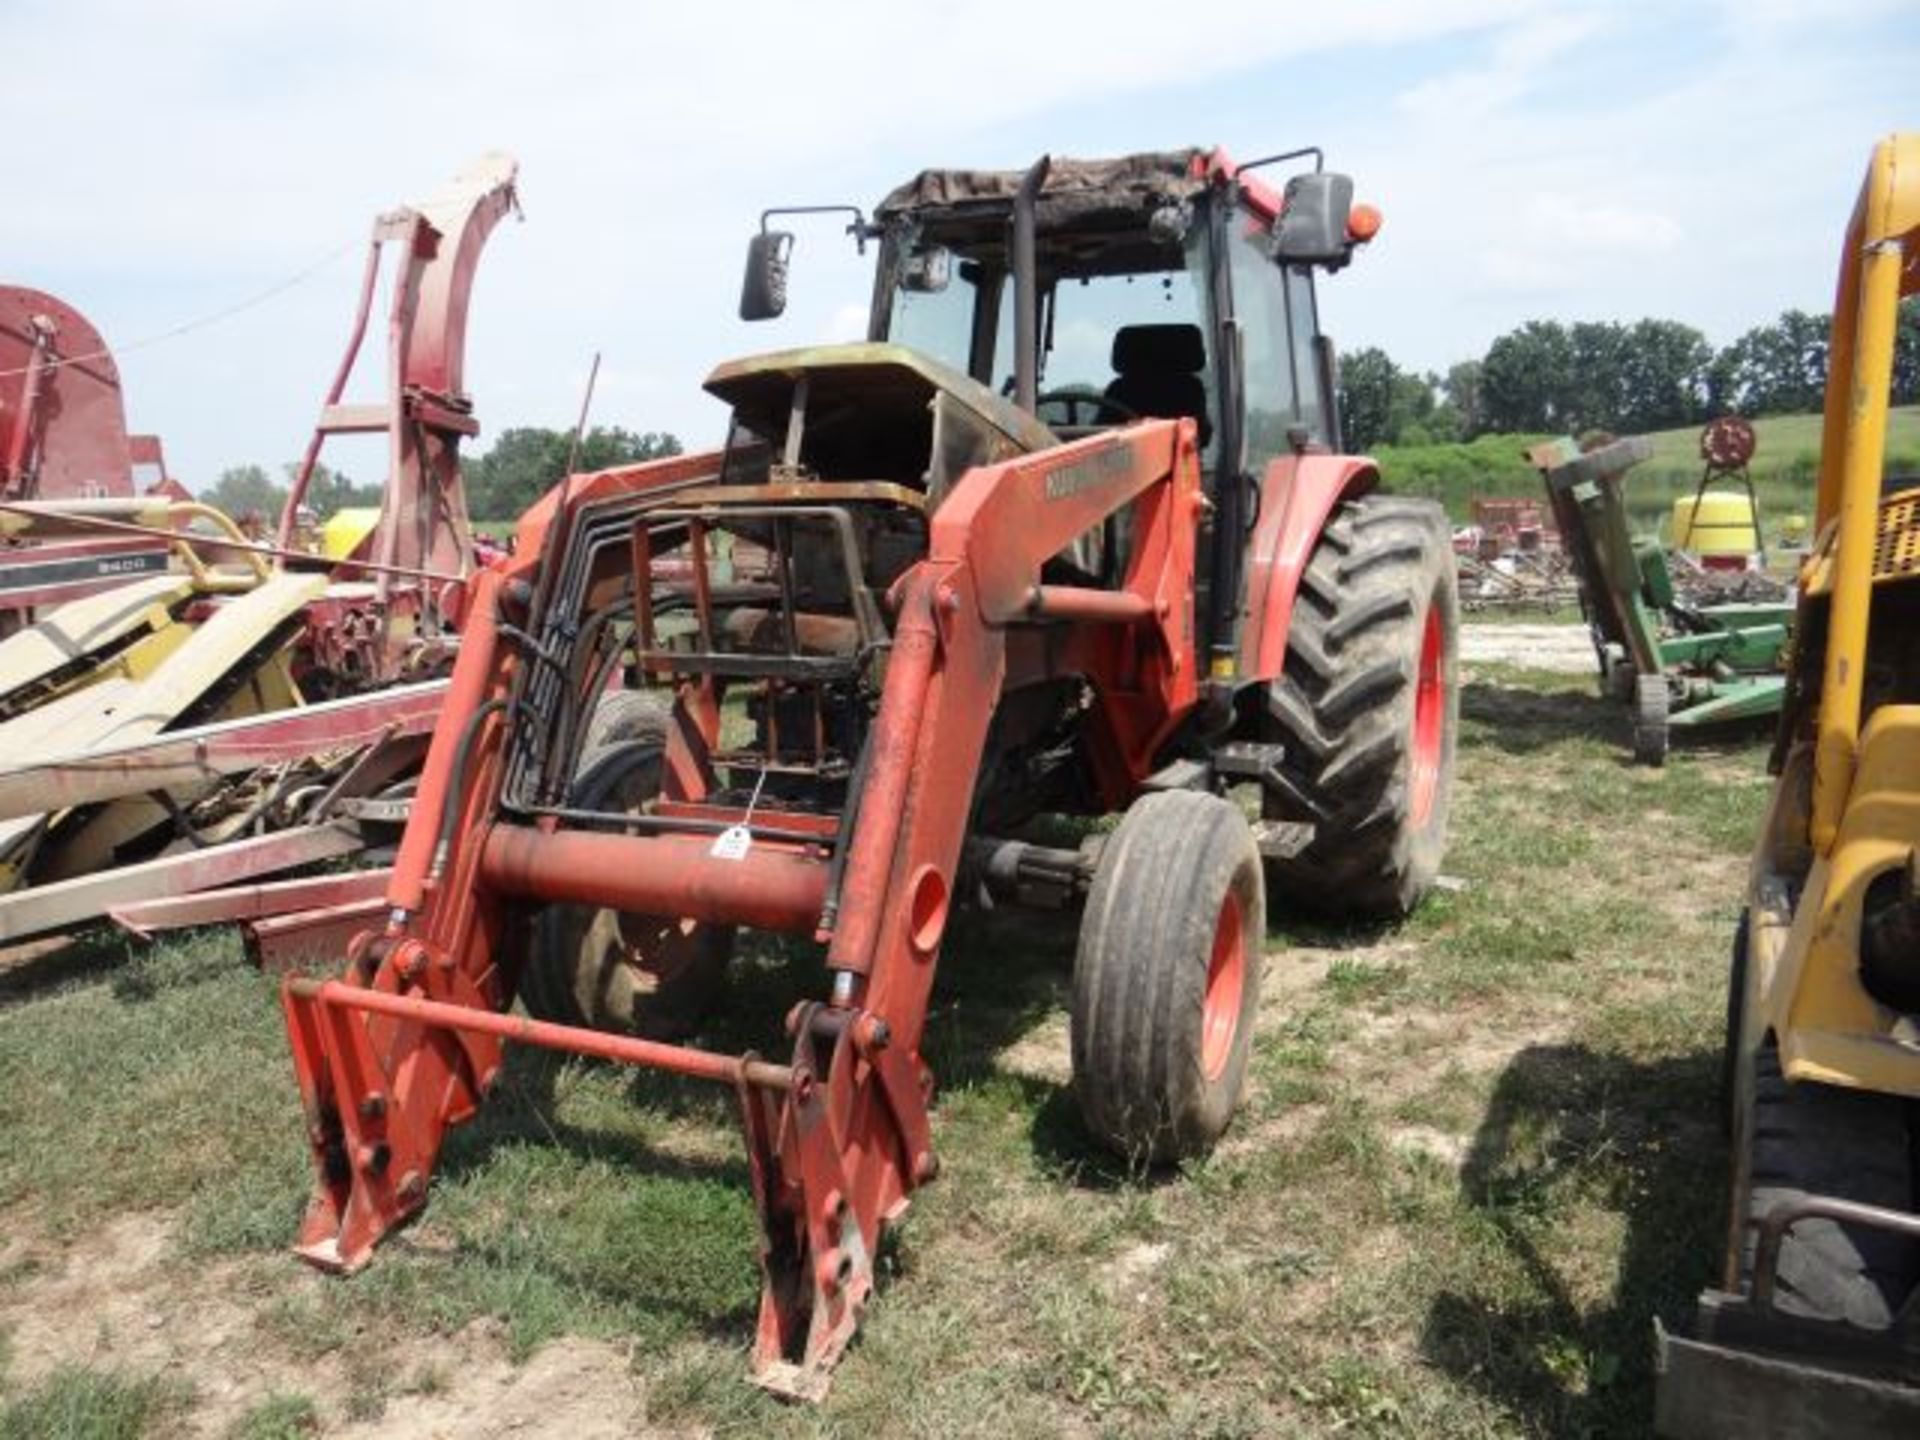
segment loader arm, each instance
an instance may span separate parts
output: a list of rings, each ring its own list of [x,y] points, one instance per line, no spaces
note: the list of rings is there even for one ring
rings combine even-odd
[[[300,1236],[300,1253],[329,1268],[357,1269],[381,1237],[421,1208],[444,1134],[486,1098],[506,1038],[732,1084],[739,1100],[762,1235],[763,1292],[753,1372],[770,1389],[819,1396],[870,1292],[880,1234],[936,1169],[927,1106],[933,1079],[920,1053],[922,1029],[996,703],[1007,689],[1067,672],[1084,678],[1095,700],[1090,745],[1102,788],[1122,798],[1138,786],[1197,695],[1191,577],[1201,490],[1193,422],[1154,421],[964,473],[931,519],[925,555],[895,580],[884,682],[842,814],[727,806],[715,781],[723,768],[715,656],[650,646],[657,537],[685,533],[701,645],[711,630],[712,585],[699,539],[725,458],[697,455],[574,478],[523,521],[517,564],[477,578],[464,639],[389,890],[390,922],[355,939],[340,981],[289,980],[283,998],[319,1183]],[[787,1017],[792,1056],[784,1065],[509,1016],[519,978],[510,936],[527,907],[555,901],[810,935],[825,944],[831,992]],[[665,764],[674,777],[657,812],[633,820],[631,833],[574,827],[563,805],[539,805],[541,769],[527,756],[582,699],[554,677],[571,666],[601,685],[564,647],[622,604],[634,607],[633,664],[646,674],[682,667]],[[1043,566],[1072,540],[1132,505],[1130,556],[1114,589],[1043,584]],[[747,837],[736,851],[715,842],[721,824]],[[785,514],[818,519],[823,507],[794,503]]]

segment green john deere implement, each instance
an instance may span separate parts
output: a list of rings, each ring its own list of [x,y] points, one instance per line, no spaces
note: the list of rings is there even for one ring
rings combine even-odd
[[[1687,604],[1677,595],[1665,551],[1657,540],[1634,538],[1624,501],[1625,473],[1652,454],[1651,442],[1636,436],[1582,454],[1571,439],[1535,446],[1529,456],[1541,470],[1563,543],[1579,578],[1581,599],[1609,694],[1631,705],[1635,760],[1653,766],[1663,764],[1673,727],[1692,731],[1777,715],[1785,688],[1782,666],[1793,614],[1792,603]]]

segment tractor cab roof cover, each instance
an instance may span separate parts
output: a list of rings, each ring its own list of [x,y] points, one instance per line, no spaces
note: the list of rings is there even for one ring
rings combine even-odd
[[[1212,172],[1208,150],[1190,148],[1097,160],[1053,159],[1037,200],[1036,217],[1040,230],[1126,229],[1140,226],[1153,211],[1190,200],[1208,187]],[[973,219],[1002,225],[1022,180],[1022,171],[927,170],[888,194],[876,212],[883,223],[908,218],[943,229]]]

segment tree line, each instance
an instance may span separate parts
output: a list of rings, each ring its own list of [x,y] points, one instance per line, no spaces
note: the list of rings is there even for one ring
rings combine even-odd
[[[1822,406],[1827,372],[1829,317],[1791,309],[1716,351],[1700,331],[1684,323],[1646,318],[1635,323],[1531,321],[1495,339],[1481,358],[1457,362],[1443,374],[1402,369],[1381,349],[1368,347],[1341,356],[1339,394],[1345,442],[1349,450],[1469,440],[1482,433],[1638,433],[1698,424],[1726,412],[1752,416],[1818,411]],[[1902,304],[1897,335],[1892,397],[1895,404],[1920,403],[1920,296]]]
[[[485,452],[462,461],[470,515],[480,521],[513,521],[562,478],[573,443],[573,432],[534,427],[505,429]],[[292,461],[280,467],[279,479],[258,463],[225,469],[201,497],[243,523],[253,521],[270,527],[279,517],[300,466]],[[583,472],[675,455],[683,449],[675,436],[662,432],[634,432],[615,426],[593,428],[581,437],[575,468]],[[346,508],[380,506],[384,488],[382,481],[358,483],[320,463],[310,480],[304,503],[321,522]]]

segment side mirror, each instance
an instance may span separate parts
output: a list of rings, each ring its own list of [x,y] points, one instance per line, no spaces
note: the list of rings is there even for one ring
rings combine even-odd
[[[794,238],[788,231],[763,231],[750,239],[739,308],[740,318],[749,322],[775,318],[783,314],[786,304],[789,260]]]
[[[1294,176],[1285,186],[1282,211],[1275,226],[1272,251],[1274,260],[1289,264],[1343,265],[1350,255],[1348,227],[1352,207],[1353,185],[1350,176],[1332,172],[1316,172]]]

